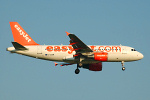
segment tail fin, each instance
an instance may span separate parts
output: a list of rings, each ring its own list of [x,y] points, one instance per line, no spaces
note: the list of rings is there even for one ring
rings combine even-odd
[[[40,45],[36,43],[26,32],[17,22],[10,22],[10,24],[12,32],[14,39],[14,41],[19,43],[20,44],[24,46],[35,45]]]

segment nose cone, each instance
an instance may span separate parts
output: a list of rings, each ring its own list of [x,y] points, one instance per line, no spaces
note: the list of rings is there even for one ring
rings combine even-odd
[[[144,55],[141,53],[138,55],[139,59],[143,59]]]

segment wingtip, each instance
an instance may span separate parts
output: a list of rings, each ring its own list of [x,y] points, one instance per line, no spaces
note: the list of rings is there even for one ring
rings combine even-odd
[[[67,33],[67,37],[70,33],[69,32],[65,31]]]

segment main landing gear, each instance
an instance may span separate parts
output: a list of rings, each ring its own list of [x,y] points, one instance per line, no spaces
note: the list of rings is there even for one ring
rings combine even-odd
[[[78,67],[75,71],[75,74],[79,74],[80,71]]]
[[[75,70],[75,74],[79,74],[80,72],[79,68],[80,68],[84,65],[80,62],[81,63],[77,64],[77,69]]]
[[[124,66],[124,61],[121,62],[122,66],[122,70],[125,71],[126,68]]]

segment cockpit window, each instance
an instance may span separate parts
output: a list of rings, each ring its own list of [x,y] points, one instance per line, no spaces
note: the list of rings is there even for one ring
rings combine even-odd
[[[137,51],[135,49],[131,49],[131,51]]]

